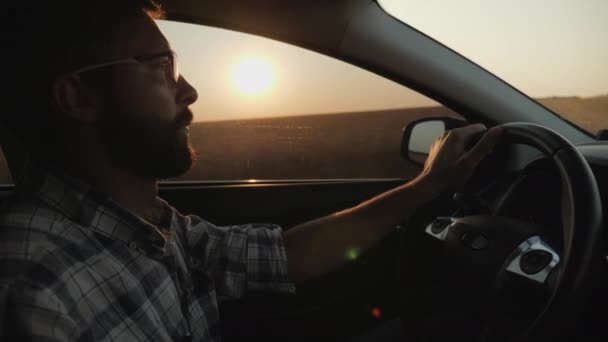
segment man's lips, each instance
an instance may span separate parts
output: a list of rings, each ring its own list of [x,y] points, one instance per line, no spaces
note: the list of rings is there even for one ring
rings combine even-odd
[[[193,120],[193,115],[190,109],[186,108],[178,115],[176,119],[176,123],[178,128],[186,127],[189,131],[189,126],[192,122]]]

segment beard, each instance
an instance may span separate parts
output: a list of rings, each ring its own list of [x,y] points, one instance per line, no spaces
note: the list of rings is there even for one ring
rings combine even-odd
[[[185,128],[192,120],[192,112],[187,108],[177,116],[173,122],[150,119],[155,116],[137,115],[119,110],[119,106],[114,105],[104,111],[100,117],[98,128],[99,134],[111,160],[116,166],[123,169],[132,174],[145,179],[164,179],[177,177],[182,175],[190,169],[195,159],[195,152],[191,145]]]

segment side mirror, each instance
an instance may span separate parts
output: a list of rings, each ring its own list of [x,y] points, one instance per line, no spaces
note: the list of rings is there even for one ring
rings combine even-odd
[[[464,126],[468,123],[465,121],[449,117],[437,117],[435,118],[426,118],[414,121],[405,126],[403,130],[401,148],[401,154],[403,158],[419,165],[424,165],[430,151],[431,145],[447,130]]]

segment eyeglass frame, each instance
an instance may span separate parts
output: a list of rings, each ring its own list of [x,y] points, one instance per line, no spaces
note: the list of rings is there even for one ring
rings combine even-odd
[[[146,61],[157,59],[163,57],[168,57],[172,68],[170,77],[166,77],[175,85],[177,84],[180,76],[178,65],[178,59],[177,54],[172,50],[163,52],[145,55],[135,56],[130,58],[120,59],[102,63],[85,66],[74,71],[68,74],[76,76],[79,74],[90,71],[110,66],[125,64],[129,64],[142,63]]]

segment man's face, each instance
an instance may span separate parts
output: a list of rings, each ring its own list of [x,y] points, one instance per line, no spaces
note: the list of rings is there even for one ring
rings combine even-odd
[[[142,119],[146,113],[136,113],[123,109],[124,106],[117,101],[106,106],[98,123],[98,131],[112,162],[134,175],[147,179],[159,179],[176,177],[188,171],[192,164],[194,157],[194,151],[190,145],[187,130],[187,126],[192,119],[192,115],[187,109],[177,115],[173,121],[165,120],[152,116],[146,119]]]
[[[177,83],[167,76],[164,60],[160,59],[135,64],[117,65],[113,70],[112,84],[105,97],[98,113],[98,132],[112,163],[132,174],[147,179],[172,178],[185,173],[191,166],[195,154],[189,142],[188,127],[194,117],[187,107],[195,101],[198,94],[181,76]],[[117,58],[146,55],[169,51],[169,45],[151,18],[143,15],[133,21],[133,33],[118,48]]]

